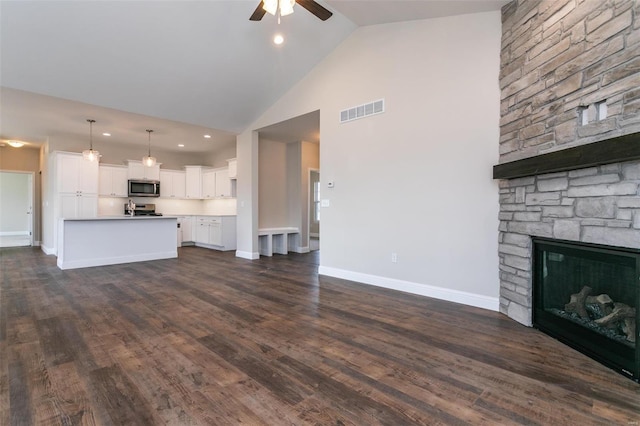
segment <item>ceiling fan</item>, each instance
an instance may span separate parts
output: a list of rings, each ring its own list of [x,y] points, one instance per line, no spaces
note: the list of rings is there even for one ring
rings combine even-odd
[[[325,21],[331,17],[332,13],[314,0],[262,0],[249,19],[252,21],[260,21],[267,11],[274,16],[279,9],[281,17],[293,12],[292,6],[296,3],[298,4],[323,21]]]

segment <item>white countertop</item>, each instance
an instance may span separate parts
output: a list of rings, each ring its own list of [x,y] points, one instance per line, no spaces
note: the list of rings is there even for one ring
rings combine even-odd
[[[148,220],[171,219],[177,219],[177,216],[171,216],[167,215],[159,216],[139,216],[122,215],[118,216],[104,216],[85,218],[63,218],[60,220],[69,221],[93,221],[116,220]]]
[[[234,214],[171,214],[171,216],[182,217],[231,217],[235,217],[238,215]]]

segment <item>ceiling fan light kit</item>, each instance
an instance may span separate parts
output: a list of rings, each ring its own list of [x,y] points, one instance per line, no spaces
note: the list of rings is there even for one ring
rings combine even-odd
[[[263,9],[269,13],[275,16],[279,8],[280,11],[280,16],[286,16],[293,13],[293,7],[297,1],[294,0],[263,0]]]
[[[278,18],[293,13],[293,7],[296,3],[323,21],[325,21],[331,17],[332,13],[314,0],[262,0],[249,19],[253,21],[260,21],[267,12],[274,16],[278,15]]]

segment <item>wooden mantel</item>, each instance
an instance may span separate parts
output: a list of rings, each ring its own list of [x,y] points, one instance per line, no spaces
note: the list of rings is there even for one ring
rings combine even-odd
[[[634,133],[601,141],[560,150],[493,166],[493,179],[509,179],[577,169],[612,163],[636,160],[640,159],[640,133]]]

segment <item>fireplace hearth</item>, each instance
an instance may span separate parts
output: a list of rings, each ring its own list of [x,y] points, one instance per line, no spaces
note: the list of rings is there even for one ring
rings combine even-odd
[[[638,311],[640,304],[640,250],[542,238],[533,238],[533,322],[534,326],[635,381],[640,381],[640,351],[637,344],[640,318]]]

